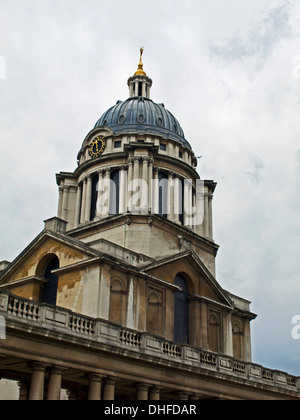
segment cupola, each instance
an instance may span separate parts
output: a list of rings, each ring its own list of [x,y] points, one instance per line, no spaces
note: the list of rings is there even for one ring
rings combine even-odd
[[[140,49],[140,60],[138,66],[138,68],[134,75],[128,79],[129,93],[129,98],[135,97],[139,97],[150,98],[150,90],[152,86],[152,82],[151,78],[149,78],[144,70],[143,65],[142,58],[144,50],[143,46]]]

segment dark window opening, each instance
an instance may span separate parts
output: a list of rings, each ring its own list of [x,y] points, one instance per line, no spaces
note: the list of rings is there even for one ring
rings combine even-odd
[[[177,275],[175,279],[174,284],[182,289],[175,293],[174,300],[174,342],[182,344],[189,344],[189,301],[188,299],[189,295],[189,291],[187,283],[185,279],[181,275]]]
[[[92,193],[91,206],[91,210],[90,219],[91,221],[95,219],[96,215],[97,202],[98,194],[98,189],[99,177],[100,176],[96,175],[92,178]]]
[[[114,144],[114,148],[121,148],[121,141],[115,141]]]
[[[142,96],[142,82],[139,82],[138,89],[138,96]]]
[[[47,266],[45,271],[44,278],[47,282],[45,284],[43,288],[42,298],[42,302],[51,305],[56,305],[57,294],[58,282],[58,276],[57,274],[53,274],[52,271],[58,269],[59,267],[59,261],[57,257],[54,257]]]
[[[166,151],[166,144],[161,143],[160,146],[160,150],[165,151]]]
[[[165,173],[161,172],[160,172],[158,177],[159,179],[159,215],[163,216],[163,217],[167,218],[168,208],[168,177]]]

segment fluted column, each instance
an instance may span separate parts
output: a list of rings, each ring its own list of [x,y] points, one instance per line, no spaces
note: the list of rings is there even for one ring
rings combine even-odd
[[[51,368],[48,386],[47,400],[60,400],[62,373],[63,369],[55,366]]]
[[[43,364],[38,362],[35,362],[31,364],[32,371],[30,387],[28,400],[43,400],[44,394],[44,385],[45,373],[46,365]]]

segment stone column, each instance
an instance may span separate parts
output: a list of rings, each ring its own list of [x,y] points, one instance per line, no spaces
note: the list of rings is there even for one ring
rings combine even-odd
[[[44,382],[46,365],[43,364],[38,362],[35,362],[31,364],[32,370],[30,387],[28,400],[43,400],[44,394]]]
[[[154,168],[154,172],[153,191],[153,213],[158,214],[159,212],[159,181],[158,176],[159,172],[159,168]]]
[[[148,204],[149,210],[152,214],[153,206],[152,198],[153,196],[153,159],[151,158],[149,159],[148,176]]]
[[[204,193],[204,235],[207,239],[209,236],[209,214],[208,197],[208,193]]]
[[[167,218],[170,220],[174,221],[174,175],[176,175],[172,172],[169,172],[168,177],[168,206],[167,204],[168,211]]]
[[[119,213],[125,213],[127,210],[127,190],[128,192],[127,185],[127,170],[125,166],[122,166],[120,170],[120,188],[119,207]]]
[[[88,400],[92,400],[94,401],[101,400],[101,396],[102,378],[104,378],[100,375],[96,374],[91,373],[93,374],[89,374],[89,385]]]
[[[187,400],[189,399],[189,395],[188,393],[183,391],[179,391],[177,394],[178,400]]]
[[[149,159],[147,155],[142,158],[143,162],[142,177],[143,182],[142,187],[142,202],[141,204],[143,213],[148,213],[148,163]]]
[[[82,194],[82,184],[79,184],[77,187],[76,203],[75,216],[75,228],[79,225],[80,221],[80,212],[81,208]]]
[[[82,225],[85,221],[85,217],[86,199],[86,194],[87,184],[87,180],[86,177],[83,181],[82,194],[81,207],[81,211],[80,222]]]
[[[149,400],[151,401],[160,400],[160,389],[157,387],[152,387],[149,392]]]
[[[64,186],[63,188],[63,192],[62,209],[62,218],[63,220],[67,220],[68,206],[69,186]]]
[[[132,194],[132,186],[133,174],[133,170],[134,158],[132,157],[131,156],[128,160],[129,164],[128,169],[128,178],[127,183],[128,181],[127,188],[127,198],[126,209],[127,211],[131,211],[131,208],[129,208],[129,204]]]
[[[109,401],[115,399],[115,379],[108,377],[110,378],[105,379],[104,384],[103,396],[103,400]]]
[[[180,182],[179,178],[175,176],[173,180],[174,190],[173,188],[174,193],[173,198],[174,196],[174,221],[179,224],[180,222],[180,218],[179,220],[180,213],[184,210],[181,208],[180,201]]]
[[[63,188],[61,187],[59,187],[59,193],[58,210],[58,218],[62,218],[62,202],[63,192]]]
[[[54,366],[51,368],[48,386],[47,400],[53,401],[54,400],[60,400],[62,373],[63,369],[59,367]]]
[[[111,193],[110,186],[110,180],[111,170],[110,168],[106,168],[105,171],[105,180],[104,178],[105,183],[104,202],[103,201],[104,211],[104,217],[108,217],[110,213],[110,197]],[[105,199],[106,197],[106,201]]]
[[[103,211],[103,178],[104,172],[102,168],[98,173],[99,181],[98,179],[97,194],[96,215],[96,216],[99,220],[100,219],[103,217],[102,211]]]
[[[212,210],[212,206],[213,194],[209,194],[208,197],[208,208],[209,226],[209,236],[211,240],[213,237],[213,223]]]
[[[190,226],[191,218],[191,180],[187,179],[185,179],[184,182],[184,226],[188,227]]]
[[[92,179],[90,174],[87,179],[87,183],[86,198],[85,217],[85,221],[88,222],[90,221],[91,209],[92,191]]]
[[[135,386],[137,386],[137,400],[144,400],[144,401],[148,400],[148,385],[143,383],[139,383]]]

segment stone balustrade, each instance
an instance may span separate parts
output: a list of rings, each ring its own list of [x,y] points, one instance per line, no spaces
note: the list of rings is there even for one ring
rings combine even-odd
[[[300,392],[300,378],[280,371],[268,369],[255,363],[248,363],[238,360],[226,355],[222,355],[186,345],[177,344],[145,332],[134,331],[102,319],[96,319],[75,313],[66,309],[35,302],[11,295],[6,292],[0,292],[0,314],[8,324],[17,320],[27,329],[37,326],[48,334],[49,330],[66,336],[83,337],[96,343],[112,346],[115,352],[117,347],[120,353],[125,350],[140,353],[148,357],[161,359],[161,363],[177,363],[184,367],[205,370],[225,375],[232,379],[242,378],[253,384],[263,384],[279,388],[284,388],[296,392]]]

